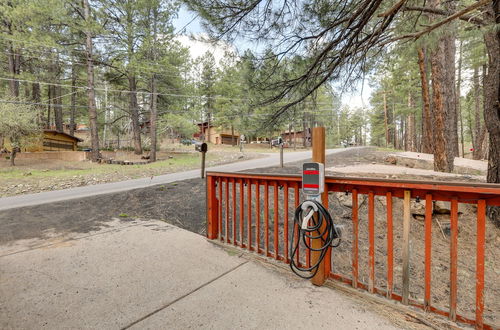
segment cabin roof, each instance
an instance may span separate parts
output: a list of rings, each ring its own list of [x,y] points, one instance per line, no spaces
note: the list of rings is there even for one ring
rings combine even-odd
[[[79,138],[64,132],[59,131],[55,130],[46,129],[42,132],[46,133],[50,133],[63,135],[72,139],[73,139],[78,142],[83,142],[83,140]]]

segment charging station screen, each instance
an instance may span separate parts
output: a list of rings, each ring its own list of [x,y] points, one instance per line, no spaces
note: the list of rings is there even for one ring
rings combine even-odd
[[[323,179],[322,181],[323,171],[322,164],[318,163],[303,163],[302,187],[305,194],[318,195],[323,192]]]

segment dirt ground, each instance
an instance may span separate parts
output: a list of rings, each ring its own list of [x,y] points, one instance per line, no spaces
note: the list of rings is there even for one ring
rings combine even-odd
[[[131,219],[159,219],[202,235],[206,234],[205,216],[206,212],[205,195],[205,182],[199,178],[120,193],[99,196],[5,211],[0,212],[0,244],[13,244],[15,240],[26,239],[36,240],[57,235],[63,236],[72,233],[86,233],[96,229],[117,218],[124,220]],[[458,313],[473,319],[475,290],[475,210],[471,205],[460,209],[459,226],[459,278]],[[500,230],[488,221],[486,260],[485,321],[490,324],[500,324],[500,300],[496,299],[500,294],[500,266],[497,259],[500,254]],[[446,310],[448,305],[449,287],[441,285],[449,281],[449,237],[442,234],[438,226],[434,224],[433,229],[432,299],[435,306]],[[351,208],[344,194],[331,194],[330,199],[330,206],[335,222],[345,226],[345,234],[342,244],[333,251],[333,271],[350,277],[351,265]],[[423,301],[423,249],[424,226],[422,221],[414,219],[411,225],[411,284],[410,288],[412,299]],[[386,237],[385,204],[384,198],[376,198],[376,283],[378,287],[385,288],[386,257]],[[338,153],[327,158],[327,166],[358,164],[385,163],[386,152],[366,148]],[[360,196],[360,243],[359,247],[360,267],[360,281],[367,283],[368,270],[367,217],[367,204],[365,198]],[[402,209],[401,201],[394,199],[395,281],[395,293],[401,293],[401,253]],[[273,167],[255,170],[254,172],[299,174],[302,162],[287,164],[285,168]],[[450,216],[446,215],[435,215],[436,220],[445,223]],[[273,247],[272,234],[273,224],[271,215],[271,229],[270,240],[271,252]],[[278,229],[280,237],[284,234],[281,222]],[[464,176],[460,180],[470,182],[475,180]],[[404,176],[405,179],[421,179],[421,177]],[[293,210],[291,206],[289,210],[291,225]],[[450,180],[447,178],[435,177],[436,180]],[[388,177],[374,174],[370,177]]]

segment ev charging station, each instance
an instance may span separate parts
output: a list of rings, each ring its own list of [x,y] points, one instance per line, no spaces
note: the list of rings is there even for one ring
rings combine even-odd
[[[309,162],[303,164],[302,175],[302,189],[305,199],[297,208],[295,212],[294,223],[294,230],[290,253],[291,257],[290,266],[293,272],[302,278],[311,279],[313,284],[321,286],[324,281],[324,259],[332,247],[336,247],[340,244],[341,234],[341,226],[335,225],[331,216],[327,209],[322,202],[322,197],[325,192],[325,175],[324,164],[320,162]],[[296,257],[301,246],[311,253],[311,261],[310,265],[303,265]],[[323,160],[324,162],[324,139],[322,144]],[[315,158],[313,150],[313,159]],[[317,277],[322,278],[314,280]]]

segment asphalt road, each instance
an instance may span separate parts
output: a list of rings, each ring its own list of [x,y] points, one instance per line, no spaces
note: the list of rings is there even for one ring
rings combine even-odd
[[[200,173],[200,169],[181,172],[173,173],[147,178],[143,178],[110,183],[86,186],[60,190],[0,198],[0,211],[10,209],[68,200],[97,195],[120,192],[140,188],[144,188],[149,186],[169,183],[199,177]],[[279,153],[274,153],[270,154],[266,154],[267,157],[217,166],[207,168],[207,171],[239,171],[271,166],[279,163]],[[284,159],[285,163],[310,159],[312,155],[312,151],[303,151],[301,152],[285,152]],[[343,148],[339,149],[329,149],[325,151],[327,155],[345,151],[352,148]]]

